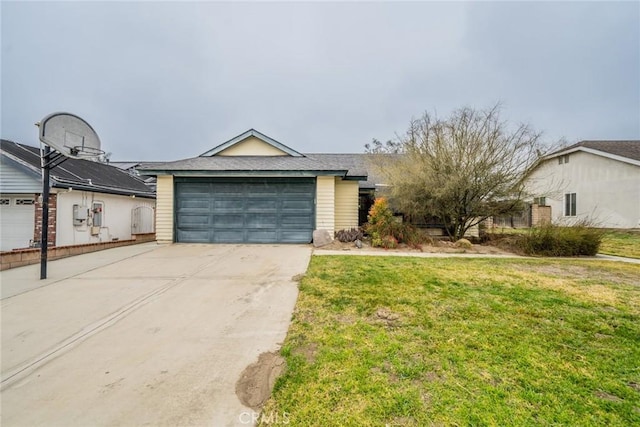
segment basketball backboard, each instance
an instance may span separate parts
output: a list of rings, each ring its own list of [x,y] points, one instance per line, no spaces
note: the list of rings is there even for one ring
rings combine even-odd
[[[95,158],[105,153],[101,149],[101,143],[94,129],[83,119],[73,114],[62,112],[58,112],[49,115],[42,119],[39,124],[39,135],[40,141],[54,149],[63,155],[70,158],[81,159]]]

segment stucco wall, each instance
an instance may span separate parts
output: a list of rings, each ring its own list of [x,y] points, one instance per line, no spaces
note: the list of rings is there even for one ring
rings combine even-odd
[[[158,242],[173,242],[174,238],[173,234],[174,230],[174,189],[173,176],[170,175],[166,176],[157,176],[156,213],[156,234]]]
[[[345,181],[338,177],[335,177],[335,202],[334,206],[335,218],[335,230],[348,229],[358,227],[358,201],[359,186],[357,181]]]
[[[255,137],[251,136],[243,141],[235,144],[217,154],[219,156],[278,156],[287,155],[286,153],[269,144],[266,143]]]
[[[547,205],[551,206],[553,223],[569,223],[585,219],[589,219],[601,227],[614,228],[631,228],[640,227],[640,167],[589,153],[575,152],[569,155],[569,163],[559,164],[557,158],[548,160],[537,168],[528,179],[528,191],[535,196],[545,196]],[[576,217],[564,217],[564,197],[565,193],[576,193]]]
[[[335,230],[335,177],[331,176],[318,176],[316,184],[316,229],[328,230],[332,237]]]
[[[155,203],[154,199],[134,198],[127,196],[80,191],[62,192],[57,192],[56,246],[106,242],[116,239],[127,240],[132,238],[132,210],[139,206],[153,207]],[[85,221],[82,225],[74,226],[73,221],[73,204],[84,206],[90,209],[95,201],[103,203],[102,220],[102,226],[96,230],[97,234],[92,234],[92,219]]]

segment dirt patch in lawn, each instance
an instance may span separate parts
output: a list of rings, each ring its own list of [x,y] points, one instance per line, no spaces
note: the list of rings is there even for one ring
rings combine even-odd
[[[259,409],[270,396],[277,379],[284,371],[286,367],[286,362],[279,354],[269,352],[260,354],[257,362],[250,365],[244,370],[236,384],[236,394],[241,402],[246,406],[255,410]]]

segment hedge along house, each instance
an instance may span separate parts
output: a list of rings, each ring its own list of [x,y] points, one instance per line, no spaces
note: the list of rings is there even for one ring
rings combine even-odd
[[[255,130],[251,129],[197,157],[140,168],[140,174],[157,176],[156,237],[162,242],[201,243],[310,243],[314,229],[327,230],[332,236],[335,231],[359,226],[359,198],[370,190],[374,184],[367,182],[365,154],[302,154]]]

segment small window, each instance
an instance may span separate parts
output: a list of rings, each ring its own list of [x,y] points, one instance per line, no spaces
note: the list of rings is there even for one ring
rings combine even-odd
[[[540,197],[538,197],[534,198],[534,204],[536,204],[540,206],[546,206],[546,197],[542,196]]]
[[[564,160],[564,156],[560,156],[559,158],[558,156],[558,164],[561,164],[559,165],[563,164]]]
[[[24,205],[33,205],[35,204],[35,200],[33,199],[15,199],[15,205],[21,206]]]
[[[103,203],[99,202],[96,202],[92,204],[92,210],[93,220],[92,225],[95,227],[102,227],[103,223]]]
[[[565,195],[565,216],[576,216],[576,193],[568,193],[566,194]]]
[[[0,199],[0,205],[10,205],[10,199],[8,198],[4,198]]]

